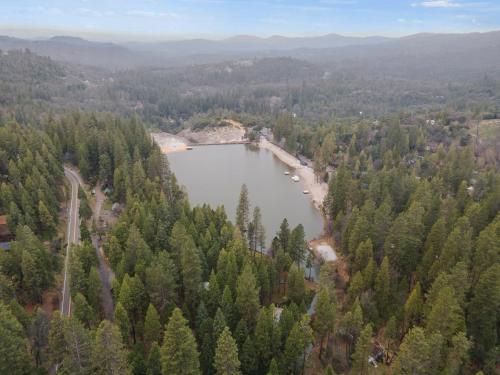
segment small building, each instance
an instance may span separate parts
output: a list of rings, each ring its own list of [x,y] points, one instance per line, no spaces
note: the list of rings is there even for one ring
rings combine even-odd
[[[0,242],[7,242],[11,240],[12,239],[12,235],[9,228],[7,221],[7,215],[0,215]]]

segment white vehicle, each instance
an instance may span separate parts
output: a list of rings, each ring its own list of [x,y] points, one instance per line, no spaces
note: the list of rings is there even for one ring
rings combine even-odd
[[[300,178],[296,175],[295,174],[292,178],[293,181],[295,182],[299,182],[300,180]]]

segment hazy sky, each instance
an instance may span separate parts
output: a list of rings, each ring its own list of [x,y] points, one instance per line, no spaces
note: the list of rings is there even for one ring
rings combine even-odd
[[[276,34],[287,35],[313,35],[333,32],[352,35],[400,35],[424,31],[431,32],[462,32],[500,29],[500,0],[429,0],[425,1],[363,0],[130,0],[0,0],[0,31],[28,28],[34,30],[33,35],[66,32],[70,34],[123,34],[156,37],[191,37],[195,36],[220,37],[238,34],[251,34],[265,36]]]

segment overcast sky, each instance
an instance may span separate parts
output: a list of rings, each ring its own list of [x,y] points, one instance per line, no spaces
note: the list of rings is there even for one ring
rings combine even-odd
[[[337,33],[351,35],[381,35],[392,36],[423,32],[457,32],[486,31],[500,29],[500,0],[429,0],[425,1],[365,0],[129,0],[0,0],[0,32],[13,34],[39,36],[63,33],[77,35],[100,34],[141,38],[163,38],[202,37],[217,38],[239,34],[266,36],[277,34],[284,35],[316,35],[328,33]],[[24,34],[20,29],[29,29]]]

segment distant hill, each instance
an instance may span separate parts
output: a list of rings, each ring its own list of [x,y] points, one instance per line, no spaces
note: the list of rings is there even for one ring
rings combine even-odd
[[[144,43],[132,43],[127,45],[131,48],[143,50],[152,49],[170,54],[204,54],[246,52],[269,51],[284,51],[302,48],[318,49],[357,45],[367,45],[378,44],[390,40],[389,38],[380,37],[376,36],[372,37],[352,37],[335,34],[327,34],[327,35],[315,37],[294,37],[272,36],[267,38],[245,35],[240,35],[218,41],[202,39],[198,39],[175,41],[170,41],[150,44]]]
[[[27,49],[39,55],[51,57],[52,59],[76,64],[94,66],[106,67],[112,69],[120,69],[129,68],[140,64],[140,57],[126,48],[112,43],[103,43],[90,41],[79,38],[64,36],[58,36],[44,40],[29,40],[4,36],[0,36],[0,49],[6,51],[20,49]]]
[[[390,75],[408,78],[440,78],[455,77],[461,74],[476,78],[480,75],[500,73],[500,31],[495,32],[462,34],[417,34],[401,38],[367,37],[354,37],[331,34],[314,37],[293,37],[273,36],[266,38],[244,35],[236,36],[219,41],[203,39],[196,39],[150,43],[140,42],[118,44],[95,42],[73,37],[59,36],[43,40],[30,40],[0,36],[0,50],[28,49],[40,55],[75,64],[94,66],[115,70],[120,70],[151,66],[160,67],[185,66],[216,63],[244,59],[284,57],[306,60],[322,67],[325,71],[334,72],[344,71],[372,75]]]
[[[397,76],[408,79],[417,78],[442,79],[457,78],[461,79],[472,78],[477,79],[489,74],[500,75],[500,31],[483,33],[453,34],[417,34],[384,42],[376,45],[348,46],[337,48],[324,49],[320,52],[307,50],[296,51],[295,57],[305,59],[320,64],[326,69],[335,71],[344,70],[369,75],[376,74],[393,77]]]

